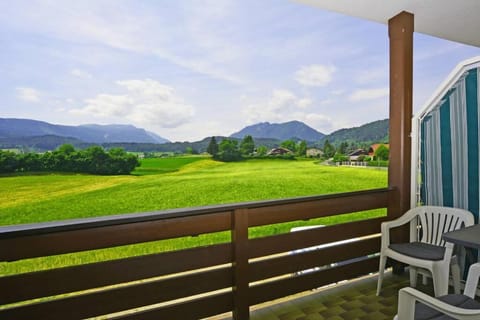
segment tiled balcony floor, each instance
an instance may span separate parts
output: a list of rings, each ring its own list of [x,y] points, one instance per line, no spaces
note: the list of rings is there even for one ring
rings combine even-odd
[[[377,275],[370,276],[329,287],[315,290],[294,296],[284,298],[251,308],[250,319],[255,320],[318,320],[322,319],[339,320],[351,320],[355,319],[364,320],[375,320],[392,319],[397,312],[398,290],[409,285],[408,272],[401,276],[393,275],[387,272],[381,295],[377,298],[376,293]],[[433,291],[432,285],[423,286],[419,278],[417,288],[431,295]],[[214,318],[223,320],[231,319],[231,315]]]

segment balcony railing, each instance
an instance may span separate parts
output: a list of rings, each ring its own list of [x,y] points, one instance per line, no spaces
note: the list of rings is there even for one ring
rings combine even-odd
[[[4,262],[105,248],[145,242],[226,231],[231,231],[231,242],[186,249],[0,277],[0,319],[80,319],[106,315],[115,319],[196,319],[232,311],[235,319],[249,319],[249,306],[370,273],[378,270],[379,235],[380,224],[386,217],[377,218],[257,238],[248,238],[249,228],[299,220],[305,220],[387,207],[387,202],[391,191],[388,188],[330,195],[166,211],[27,225],[0,227],[0,261]],[[317,250],[302,250],[316,245]],[[300,271],[313,268],[311,272]],[[357,241],[342,241],[353,238]]]

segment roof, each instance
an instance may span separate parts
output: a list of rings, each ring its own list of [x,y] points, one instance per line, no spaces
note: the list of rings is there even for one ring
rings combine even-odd
[[[353,151],[348,154],[349,157],[353,156],[366,155],[366,151],[362,149],[357,149]]]
[[[406,11],[414,14],[414,31],[444,39],[480,47],[480,20],[479,16],[480,10],[480,0],[474,0],[389,0],[303,0],[297,0],[295,1],[307,4],[327,10],[336,12],[354,17],[377,22],[387,24],[389,19],[401,12]]]
[[[287,153],[291,153],[293,152],[289,150],[289,149],[281,147],[277,147],[272,149],[266,154],[269,155],[277,153],[281,153],[283,154]]]

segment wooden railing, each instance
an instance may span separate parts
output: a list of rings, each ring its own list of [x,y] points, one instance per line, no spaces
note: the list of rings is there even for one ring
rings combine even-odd
[[[249,239],[247,230],[251,227],[316,218],[387,207],[390,191],[386,189],[373,190],[330,195],[166,211],[27,225],[0,227],[0,261],[11,261],[167,239],[231,230],[231,242],[181,250],[0,277],[0,319],[81,319],[109,314],[110,319],[196,319],[232,311],[234,319],[249,319],[249,306],[377,271],[378,259],[373,255],[379,251],[380,241],[378,236],[368,237],[379,233],[381,223],[386,217],[346,223],[301,231]],[[313,246],[318,246],[316,250],[301,250]],[[300,271],[314,268],[310,273]],[[340,241],[337,245],[324,245]],[[354,238],[359,241],[342,241]]]

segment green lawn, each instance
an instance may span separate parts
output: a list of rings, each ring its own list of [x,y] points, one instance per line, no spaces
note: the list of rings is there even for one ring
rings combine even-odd
[[[178,157],[156,158],[149,158],[141,160],[141,166],[137,168],[132,174],[135,175],[145,175],[160,174],[179,171],[182,167],[190,163],[206,159],[202,156],[187,156],[185,157]]]
[[[64,175],[60,174],[5,177],[0,178],[0,225],[58,220],[125,213],[141,212],[177,208],[258,200],[277,199],[292,197],[334,193],[383,187],[387,186],[387,176],[386,171],[363,168],[331,167],[319,165],[312,161],[258,160],[230,163],[217,162],[207,158],[194,157],[177,166],[175,172],[137,176],[116,176]],[[168,159],[148,159],[143,161],[151,168],[155,168],[154,160],[161,164]],[[170,169],[175,166],[167,162]]]
[[[331,167],[316,164],[313,160],[253,160],[231,163],[218,162],[202,157],[182,158],[146,159],[142,161],[142,166],[132,176],[102,176],[51,174],[43,175],[10,176],[0,177],[0,225],[27,223],[116,214],[161,210],[166,209],[293,197],[343,192],[387,187],[387,171],[368,168]],[[121,249],[108,249],[43,259],[41,263],[36,259],[7,264],[0,264],[0,274],[6,274],[61,265],[81,263],[175,249],[221,241],[228,241],[229,233],[225,232],[214,235],[209,235],[137,245],[127,246]],[[307,223],[303,221],[252,229],[249,236],[253,237],[289,231],[292,226],[311,224],[330,224],[377,216],[385,214],[385,210],[373,210],[373,211],[313,220]]]

